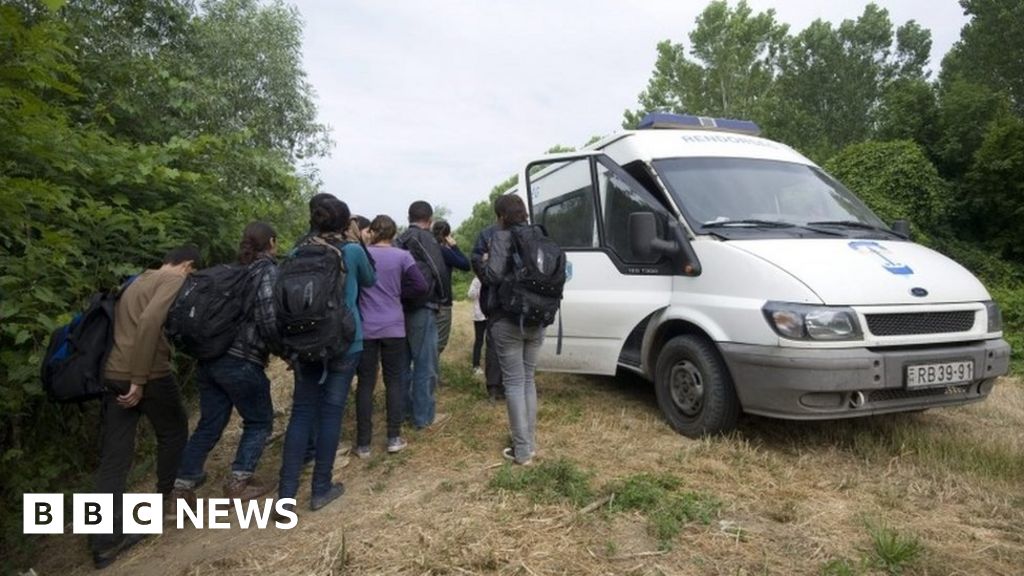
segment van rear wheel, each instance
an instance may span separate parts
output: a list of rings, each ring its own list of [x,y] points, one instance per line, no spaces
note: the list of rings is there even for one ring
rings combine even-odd
[[[726,432],[735,428],[740,409],[731,378],[723,359],[713,344],[705,338],[694,335],[682,335],[671,339],[664,346],[658,356],[655,373],[655,387],[658,403],[673,429],[689,438]]]

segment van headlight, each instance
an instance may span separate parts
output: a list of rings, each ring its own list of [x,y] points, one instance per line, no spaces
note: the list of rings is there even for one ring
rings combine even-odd
[[[862,332],[855,312],[851,308],[845,307],[819,306],[779,302],[768,302],[762,309],[769,324],[781,337],[798,340],[833,341],[856,340],[862,339]]]
[[[998,304],[993,301],[986,301],[984,304],[986,308],[987,318],[987,330],[989,333],[1002,331],[1003,325],[1001,310]]]

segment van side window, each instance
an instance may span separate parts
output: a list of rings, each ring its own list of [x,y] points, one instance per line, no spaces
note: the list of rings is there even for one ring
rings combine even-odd
[[[667,199],[665,194],[660,185],[656,182],[651,170],[647,164],[641,160],[635,160],[622,166],[622,169],[636,180],[660,205],[665,211],[671,211],[670,204]]]
[[[589,158],[564,162],[555,162],[537,171],[537,178],[530,181],[530,196],[533,222],[544,226],[549,236],[564,248],[595,248],[599,246],[598,231]]]
[[[635,254],[630,239],[630,215],[640,212],[652,212],[659,216],[657,220],[658,236],[662,237],[665,231],[662,213],[664,209],[657,205],[635,180],[631,180],[624,172],[611,170],[602,163],[597,164],[599,193],[603,221],[605,245],[616,253],[623,262],[637,264],[653,264],[661,258],[656,253],[644,259]]]

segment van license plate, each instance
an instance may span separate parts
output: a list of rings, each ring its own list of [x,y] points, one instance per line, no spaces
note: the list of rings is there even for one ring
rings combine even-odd
[[[956,362],[916,365],[907,366],[907,387],[920,387],[964,383],[974,379],[974,361],[960,361]]]

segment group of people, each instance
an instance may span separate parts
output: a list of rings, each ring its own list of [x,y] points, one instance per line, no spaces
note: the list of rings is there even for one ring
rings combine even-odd
[[[512,445],[503,452],[506,459],[526,466],[536,454],[536,391],[533,379],[537,353],[543,339],[543,327],[527,326],[504,313],[497,299],[498,288],[514,268],[511,230],[527,221],[526,207],[518,196],[501,196],[495,203],[496,224],[480,234],[469,259],[460,251],[446,222],[434,222],[432,205],[420,200],[409,205],[407,229],[399,236],[396,222],[386,214],[369,219],[351,215],[348,205],[333,195],[319,194],[310,199],[310,229],[295,246],[326,245],[341,257],[340,298],[353,317],[355,335],[331,356],[316,361],[290,354],[282,344],[280,303],[275,293],[279,278],[277,233],[268,223],[252,222],[243,231],[237,263],[245,268],[247,311],[226,354],[199,360],[196,376],[201,418],[191,436],[181,394],[172,370],[172,352],[162,327],[188,275],[199,267],[200,251],[192,245],[170,250],[159,269],[144,271],[123,289],[115,307],[113,344],[105,366],[101,462],[96,476],[96,492],[113,494],[119,508],[134,454],[135,433],[140,415],[151,421],[157,440],[157,491],[165,495],[165,515],[173,518],[179,505],[195,506],[197,488],[206,481],[205,461],[220,439],[234,408],[242,419],[242,433],[223,491],[227,498],[251,499],[270,494],[276,486],[278,498],[295,498],[304,466],[313,464],[310,509],[321,509],[344,494],[344,485],[332,478],[350,386],[357,377],[355,454],[362,459],[372,455],[372,400],[378,372],[382,372],[386,391],[387,453],[398,453],[409,445],[400,432],[404,423],[421,430],[436,427],[450,417],[435,410],[440,356],[448,341],[452,320],[452,269],[472,270],[477,342],[474,346],[473,367],[480,364],[480,341],[488,339],[488,391],[492,398],[506,398]],[[274,412],[266,366],[272,354],[285,358],[294,374],[294,392],[277,483],[262,480],[254,475],[273,428]],[[97,568],[105,566],[142,537],[120,534],[121,509],[116,509],[116,534],[91,536],[90,545]]]

